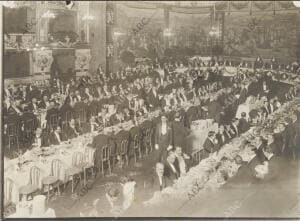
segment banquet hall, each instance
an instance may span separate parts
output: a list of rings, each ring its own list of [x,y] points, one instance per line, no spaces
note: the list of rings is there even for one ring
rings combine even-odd
[[[1,110],[2,154],[1,175],[3,179],[1,193],[2,210],[1,217],[5,219],[23,218],[95,218],[99,217],[120,218],[128,217],[199,218],[300,218],[300,173],[299,169],[300,121],[300,1],[0,1],[2,52]]]

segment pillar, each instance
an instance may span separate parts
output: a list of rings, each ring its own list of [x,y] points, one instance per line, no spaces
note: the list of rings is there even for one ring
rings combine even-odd
[[[116,19],[116,7],[115,3],[111,1],[107,1],[106,4],[106,73],[108,74],[112,72],[113,72],[114,56],[114,47],[113,40],[114,30],[114,26]]]
[[[106,34],[105,36],[106,30],[106,13],[105,15],[106,9],[106,2],[104,1],[90,1],[89,4],[89,14],[93,16],[94,20],[90,22],[89,27],[89,36],[87,36],[87,39],[89,39],[89,43],[91,51],[91,55],[90,70],[91,73],[95,73],[99,65],[101,65],[103,69],[105,69],[106,59]],[[84,29],[79,29],[81,30],[79,31],[84,30]],[[81,26],[81,28],[85,27]]]
[[[165,30],[169,29],[170,27],[170,11],[168,7],[165,7],[164,10],[164,20]],[[168,48],[169,48],[169,36],[164,36],[165,40],[165,47]]]

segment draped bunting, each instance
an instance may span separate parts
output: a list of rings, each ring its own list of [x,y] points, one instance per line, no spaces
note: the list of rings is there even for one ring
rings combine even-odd
[[[261,10],[265,10],[271,7],[273,3],[272,1],[264,1],[266,2],[260,1],[261,2],[254,1],[253,3],[255,6],[256,7]]]
[[[276,1],[276,2],[281,8],[286,9],[294,8],[295,7],[291,1]]]
[[[231,6],[235,9],[241,10],[247,7],[248,6],[250,1],[234,1],[230,2]]]

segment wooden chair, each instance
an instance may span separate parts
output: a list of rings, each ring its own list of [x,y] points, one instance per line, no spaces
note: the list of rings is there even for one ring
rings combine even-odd
[[[94,176],[94,162],[95,152],[94,150],[90,148],[86,148],[84,152],[84,164],[83,168],[84,176],[84,186],[86,186],[87,178],[87,172],[90,168],[92,172],[92,176]]]
[[[192,154],[192,158],[194,163],[197,164],[201,161],[201,151],[200,153],[201,150],[198,151]]]
[[[72,158],[72,166],[66,170],[66,173],[68,177],[68,181],[69,180],[71,176],[72,184],[72,193],[74,193],[74,184],[76,177],[79,177],[81,183],[81,174],[83,166],[83,153],[81,152],[74,152]]]
[[[22,198],[25,197],[27,201],[29,194],[32,197],[33,194],[39,190],[40,180],[40,168],[33,166],[30,170],[30,177],[29,184],[28,184],[24,186],[20,187],[19,192],[21,194]]]
[[[12,194],[13,184],[14,186],[13,180],[9,178],[5,178],[4,181],[4,192],[3,190],[4,194],[3,193],[4,197],[4,207],[5,207],[11,203],[12,201]]]
[[[25,121],[24,122],[25,132],[25,136],[29,139],[31,139],[34,135],[35,129],[36,131],[37,123],[35,119],[29,119]]]
[[[69,123],[72,118],[73,120],[73,115],[72,111],[69,110],[65,112],[62,122],[61,121],[62,126],[62,130],[66,129],[64,128],[68,125],[68,121]]]
[[[51,128],[56,128],[58,125],[58,116],[57,114],[53,114],[49,116],[49,122],[47,122],[48,124],[48,130],[49,132]]]
[[[128,139],[125,139],[121,141],[120,148],[120,154],[121,168],[123,168],[123,164],[124,164],[123,158],[125,158],[126,164],[127,165],[129,164],[128,149]]]
[[[146,148],[146,155],[148,155],[152,150],[152,128],[147,128],[145,132],[144,143],[144,144]]]
[[[53,159],[51,165],[51,174],[48,176],[42,179],[42,188],[43,190],[45,185],[46,186],[48,190],[47,191],[47,200],[49,200],[50,196],[50,188],[52,187],[54,191],[55,184],[58,190],[59,195],[60,193],[60,183],[59,179],[61,170],[62,168],[62,164],[61,160],[57,159]]]
[[[104,174],[104,163],[106,162],[108,164],[109,174],[111,174],[111,162],[110,158],[111,156],[110,152],[111,148],[110,149],[109,145],[104,145],[101,149],[101,168],[103,176],[104,176],[105,172]]]
[[[133,145],[134,155],[135,163],[137,162],[137,158],[141,158],[142,157],[141,152],[140,141],[139,137],[140,138],[138,134],[137,134],[135,135],[134,136],[133,141]],[[138,153],[139,156],[137,156],[137,151]]]
[[[17,123],[8,123],[7,126],[7,131],[8,145],[9,151],[10,151],[13,145],[17,145],[16,146],[15,150],[16,148],[18,151],[19,147],[19,128]]]

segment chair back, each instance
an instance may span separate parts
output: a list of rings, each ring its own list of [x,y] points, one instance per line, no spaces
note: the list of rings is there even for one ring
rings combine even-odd
[[[68,122],[73,118],[72,112],[70,111],[66,111],[65,116],[65,121]]]
[[[18,127],[16,123],[8,123],[7,126],[7,133],[9,137],[13,137],[18,135]]]
[[[201,153],[202,152],[198,151],[192,154],[192,158],[194,162],[199,163],[201,160]]]
[[[58,115],[57,114],[53,114],[49,116],[49,122],[50,120],[49,124],[49,128],[56,128],[58,125]]]
[[[108,145],[104,145],[102,148],[101,160],[103,161],[108,160],[109,160],[110,156],[110,147]]]
[[[14,186],[13,180],[9,178],[5,178],[4,181],[4,205],[8,204],[8,203],[12,202],[12,194],[13,184]]]
[[[86,148],[84,152],[84,161],[85,163],[89,163],[94,164],[94,162],[95,150],[91,148]]]
[[[146,141],[148,144],[151,143],[152,130],[153,129],[150,128],[146,129],[145,137]]]
[[[138,148],[139,148],[140,142],[138,134],[136,134],[135,136],[134,134],[133,143],[135,149]]]
[[[72,159],[72,165],[75,166],[79,166],[83,164],[83,153],[78,151],[74,153]]]
[[[39,168],[36,166],[32,166],[30,170],[30,179],[29,184],[35,186],[39,186],[40,184],[40,168]]]
[[[61,171],[62,167],[62,161],[59,159],[53,159],[51,165],[51,175],[57,178],[61,177],[60,176]]]
[[[120,154],[123,155],[127,153],[128,151],[128,139],[125,139],[121,141],[120,150]]]

